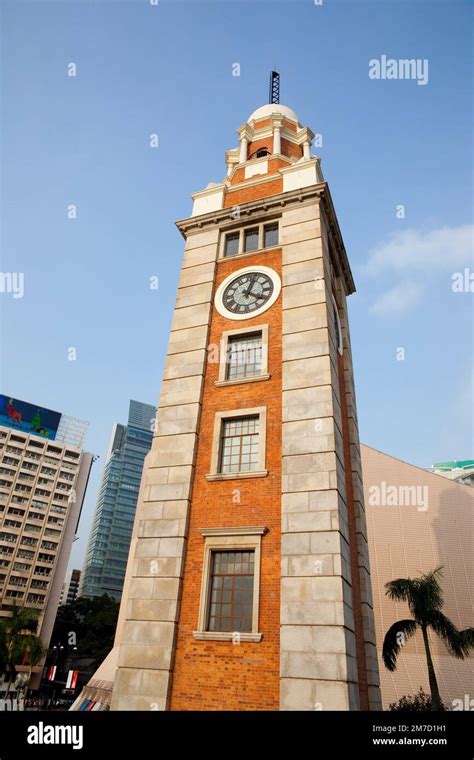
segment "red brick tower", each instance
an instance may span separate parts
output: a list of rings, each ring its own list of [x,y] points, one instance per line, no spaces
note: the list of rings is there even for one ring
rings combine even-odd
[[[288,107],[273,103],[256,110],[239,130],[239,148],[228,152],[226,180],[193,195],[193,215],[177,223],[186,243],[152,449],[146,461],[121,610],[120,649],[112,709],[213,710],[377,709],[380,705],[354,386],[346,298],[355,289],[332,201],[317,158],[309,153],[313,134]]]

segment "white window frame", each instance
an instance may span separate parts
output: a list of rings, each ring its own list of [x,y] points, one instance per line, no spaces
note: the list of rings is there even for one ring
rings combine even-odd
[[[221,237],[219,249],[219,255],[218,260],[230,260],[245,256],[255,255],[257,252],[272,250],[281,247],[281,218],[276,218],[272,219],[267,219],[263,221],[246,224],[240,227],[221,231]],[[258,247],[252,251],[244,251],[245,231],[258,227],[259,232],[258,237]],[[264,227],[277,224],[278,228],[278,243],[272,246],[264,247]],[[239,233],[239,244],[238,253],[232,256],[225,256],[226,236],[231,235]]]
[[[260,566],[261,562],[261,539],[267,529],[263,526],[249,526],[251,527],[217,528],[201,529],[201,533],[205,539],[199,612],[197,629],[192,633],[195,639],[204,640],[231,641],[236,644],[246,642],[259,643],[263,637],[259,629]],[[209,612],[212,558],[212,551],[231,551],[233,550],[240,551],[251,550],[255,551],[252,621],[252,632],[219,632],[206,630]]]
[[[268,354],[269,324],[261,324],[253,327],[241,328],[225,331],[222,334],[220,344],[219,369],[218,380],[214,382],[217,387],[267,380],[271,377],[268,371]],[[262,363],[260,375],[234,379],[236,378],[226,379],[229,341],[229,338],[240,336],[244,337],[249,334],[261,333],[262,351]]]
[[[266,453],[266,429],[267,407],[257,407],[217,412],[215,415],[211,454],[210,472],[206,476],[207,480],[211,481],[261,477],[267,476],[269,471],[265,469]],[[253,470],[233,473],[221,473],[219,469],[221,454],[221,439],[223,420],[249,416],[259,416],[259,465],[257,470]]]

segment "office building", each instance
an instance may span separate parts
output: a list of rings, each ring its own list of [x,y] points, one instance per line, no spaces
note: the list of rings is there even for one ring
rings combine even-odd
[[[144,459],[150,449],[153,435],[152,426],[156,411],[154,406],[131,400],[127,425],[115,424],[111,436],[85,558],[78,596],[94,597],[106,594],[120,601],[129,549]]]
[[[26,606],[39,611],[39,634],[45,646],[49,644],[73,541],[76,534],[93,457],[82,450],[88,423],[18,399],[0,395],[0,617],[10,616],[13,605]]]
[[[59,604],[64,605],[73,603],[77,597],[81,575],[81,571],[78,569],[72,569],[67,574],[62,590]]]

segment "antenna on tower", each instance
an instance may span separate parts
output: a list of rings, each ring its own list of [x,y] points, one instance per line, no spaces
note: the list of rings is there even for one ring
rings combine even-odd
[[[279,73],[275,71],[271,71],[270,77],[269,96],[269,104],[279,104],[280,84],[280,77]]]

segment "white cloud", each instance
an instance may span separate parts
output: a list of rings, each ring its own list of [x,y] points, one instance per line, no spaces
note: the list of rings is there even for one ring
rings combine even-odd
[[[377,246],[369,252],[369,258],[364,270],[367,275],[372,277],[390,274],[392,278],[392,287],[381,294],[369,310],[373,313],[383,315],[404,313],[420,302],[424,287],[420,283],[420,275],[422,283],[439,272],[453,272],[458,269],[472,264],[474,225],[461,225],[457,227],[444,227],[427,232],[410,229],[396,233],[387,241]],[[393,282],[393,274],[398,281]]]
[[[420,302],[423,291],[421,284],[404,281],[383,293],[375,302],[370,309],[372,313],[381,315],[398,314],[404,313]]]
[[[471,260],[474,232],[474,225],[463,225],[456,227],[445,227],[429,232],[422,232],[415,230],[408,230],[396,233],[388,241],[377,246],[370,252],[366,272],[371,275],[376,275],[386,271],[397,271],[401,273],[407,273],[420,270],[450,270],[454,267],[468,266]]]

